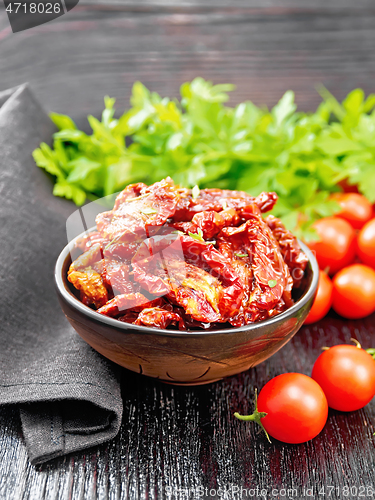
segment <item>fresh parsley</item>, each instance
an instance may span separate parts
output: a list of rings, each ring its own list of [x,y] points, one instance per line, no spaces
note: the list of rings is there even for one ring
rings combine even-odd
[[[158,213],[157,210],[156,210],[151,207],[145,207],[145,208],[141,210],[141,214],[142,213],[145,215],[152,215]]]
[[[310,227],[316,219],[334,214],[340,206],[330,198],[331,193],[339,190],[338,183],[343,180],[356,185],[371,202],[375,202],[375,95],[365,96],[361,89],[354,90],[340,103],[325,89],[319,89],[323,101],[314,113],[297,112],[293,92],[289,90],[271,110],[257,106],[248,101],[233,107],[225,105],[233,85],[215,85],[201,78],[197,78],[181,86],[181,100],[163,98],[137,81],[133,87],[130,109],[115,119],[114,99],[105,96],[105,107],[100,121],[92,116],[87,117],[93,133],[87,134],[79,130],[69,117],[54,113],[49,115],[59,130],[55,135],[52,149],[44,142],[33,153],[36,164],[55,177],[54,195],[71,199],[80,206],[88,199],[96,199],[120,191],[129,183],[141,181],[150,184],[169,175],[180,185],[193,188],[193,197],[199,196],[199,188],[213,187],[244,190],[254,196],[263,191],[276,191],[280,198],[272,213],[280,217],[288,228],[307,240],[317,236]]]
[[[198,233],[194,233],[190,232],[187,234],[194,239],[202,242],[208,244],[204,239],[203,237],[203,233],[201,228],[198,228]]]
[[[193,199],[197,199],[199,195],[200,191],[199,186],[197,185],[195,185],[192,190],[192,197]]]

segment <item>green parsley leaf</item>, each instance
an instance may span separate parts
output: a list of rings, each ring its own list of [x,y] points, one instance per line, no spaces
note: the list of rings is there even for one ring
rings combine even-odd
[[[59,180],[54,186],[53,191],[54,196],[64,197],[73,200],[75,204],[79,206],[83,204],[85,200],[86,196],[85,192],[81,189],[63,180]]]
[[[322,87],[318,89],[323,101],[314,113],[297,112],[293,91],[287,91],[271,110],[246,101],[234,107],[227,105],[228,93],[235,88],[229,84],[215,85],[199,77],[181,86],[179,100],[161,96],[149,90],[140,82],[134,83],[129,107],[120,118],[115,118],[115,99],[106,96],[104,102],[105,108],[100,119],[89,115],[88,120],[92,130],[90,135],[78,129],[70,117],[52,112],[50,117],[59,130],[53,136],[53,148],[43,143],[33,153],[36,164],[54,177],[56,184],[55,193],[82,205],[87,198],[99,198],[118,192],[130,183],[143,182],[150,184],[170,175],[176,183],[191,189],[193,198],[199,197],[199,189],[212,188],[243,190],[254,196],[263,191],[275,191],[280,198],[271,213],[278,217],[298,236],[306,240],[316,237],[312,225],[317,219],[335,214],[339,211],[339,205],[331,200],[331,194],[340,190],[339,183],[344,180],[356,186],[371,202],[375,201],[375,95],[365,96],[362,89],[353,89],[340,104],[328,90]],[[223,210],[228,206],[223,199]]]
[[[203,233],[201,229],[202,228],[198,228],[198,233],[193,233],[189,232],[188,235],[194,239],[202,242],[208,244],[204,239],[203,237]]]
[[[38,167],[45,169],[48,173],[53,175],[58,178],[64,175],[59,163],[56,153],[45,143],[41,143],[40,148],[33,150],[33,157]]]
[[[141,213],[142,213],[146,215],[150,215],[158,213],[157,210],[156,210],[151,207],[147,207],[143,209],[142,208]]]
[[[116,243],[126,234],[127,230],[126,230],[121,233],[113,238],[104,248],[104,250],[107,250],[112,244]]]
[[[58,128],[60,130],[68,129],[69,130],[77,130],[77,127],[71,118],[65,115],[60,114],[56,113],[50,113],[50,115],[49,115],[51,119]]]
[[[200,191],[199,187],[200,186],[196,185],[192,188],[192,198],[194,199],[198,198]]]
[[[236,253],[234,254],[238,257],[248,257],[248,254],[246,253]]]

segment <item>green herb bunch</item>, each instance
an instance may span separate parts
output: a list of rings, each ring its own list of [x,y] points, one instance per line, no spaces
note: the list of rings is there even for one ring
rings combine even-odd
[[[190,83],[182,84],[180,101],[162,97],[136,82],[133,87],[130,109],[118,119],[114,118],[114,99],[105,96],[105,108],[100,121],[92,116],[87,117],[93,133],[88,135],[78,129],[69,117],[54,113],[49,116],[60,130],[54,134],[53,149],[43,142],[33,153],[36,163],[56,178],[53,194],[71,199],[78,205],[120,191],[129,183],[141,181],[150,184],[169,175],[177,183],[187,187],[194,186],[244,190],[255,196],[262,191],[276,191],[279,199],[273,211],[297,235],[306,239],[315,238],[311,225],[318,218],[331,215],[339,210],[338,204],[330,199],[330,193],[341,190],[337,183],[343,180],[356,185],[371,202],[375,202],[375,94],[366,99],[362,90],[357,89],[350,93],[340,105],[326,89],[320,89],[323,101],[314,114],[297,112],[293,91],[287,91],[272,110],[258,107],[250,102],[244,102],[235,107],[224,105],[233,86],[229,84],[216,85],[197,77]]]

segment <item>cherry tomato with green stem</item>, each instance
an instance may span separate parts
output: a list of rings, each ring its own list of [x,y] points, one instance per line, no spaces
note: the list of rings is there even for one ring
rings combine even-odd
[[[251,415],[242,415],[235,413],[235,417],[241,420],[253,421],[262,427],[269,439],[268,434],[276,439],[286,443],[298,444],[311,440],[319,434],[327,421],[328,407],[327,400],[321,388],[312,378],[300,373],[286,373],[271,379],[261,390],[255,406],[255,412]]]

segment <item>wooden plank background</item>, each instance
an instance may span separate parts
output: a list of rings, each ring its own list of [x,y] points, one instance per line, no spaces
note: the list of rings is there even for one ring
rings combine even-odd
[[[272,0],[262,1],[240,2],[172,2],[164,1],[161,5],[144,0],[138,3],[119,2],[104,4],[96,0],[92,6],[82,2],[68,14],[56,20],[24,32],[12,34],[4,10],[0,11],[0,90],[28,80],[47,110],[67,113],[79,120],[89,113],[100,114],[103,106],[103,96],[107,94],[117,98],[119,111],[128,105],[132,85],[136,79],[163,95],[177,96],[182,83],[199,75],[212,80],[216,83],[228,82],[236,84],[237,88],[231,99],[233,103],[248,99],[258,104],[274,105],[286,90],[293,89],[302,110],[314,110],[321,99],[315,89],[318,84],[323,84],[340,98],[355,87],[362,87],[367,92],[372,92],[375,73],[375,4],[370,1],[327,1],[305,2],[301,8],[297,0],[290,0],[286,4]]]
[[[254,498],[285,498],[271,491],[295,488],[297,493],[286,498],[308,498],[302,488],[313,489],[313,498],[343,499],[351,486],[356,495],[349,494],[346,498],[372,498],[371,492],[375,485],[374,459],[375,403],[371,403],[365,409],[347,414],[330,410],[329,419],[323,432],[313,440],[303,445],[286,445],[275,440],[270,445],[253,425],[237,421],[232,417],[235,410],[246,412],[251,411],[254,387],[260,388],[271,378],[281,373],[293,371],[309,374],[322,346],[346,342],[355,337],[368,347],[375,337],[374,315],[362,321],[344,321],[333,315],[312,326],[303,328],[289,344],[266,362],[247,372],[207,386],[192,388],[174,387],[125,371],[123,381],[124,417],[119,435],[110,443],[53,461],[46,465],[36,467],[29,465],[16,410],[3,408],[0,412],[0,499],[62,500],[75,499],[127,499],[188,498],[183,489],[207,488],[207,493],[200,498],[220,498],[220,494],[210,494],[210,490],[228,490],[229,499],[246,498],[245,494],[235,488],[249,489],[258,487],[267,491],[267,496]],[[192,493],[189,498],[199,498]],[[168,497],[168,490],[174,494]]]
[[[126,107],[133,82],[139,80],[162,95],[177,96],[182,83],[199,75],[218,83],[231,82],[238,86],[230,102],[249,99],[259,104],[273,105],[287,89],[294,89],[300,109],[314,110],[320,99],[314,88],[321,82],[339,98],[355,87],[363,87],[367,93],[375,91],[375,7],[373,1],[319,0],[313,2],[264,0],[218,1],[97,1],[85,2],[81,3],[65,17],[25,32],[12,34],[4,8],[0,9],[0,90],[28,81],[45,109],[69,114],[82,126],[88,113],[100,115],[104,94],[117,97],[119,111]],[[123,371],[124,421],[118,438],[106,445],[54,461],[41,467],[29,466],[16,409],[0,409],[0,499],[146,499],[167,498],[168,487],[172,487],[173,498],[186,498],[182,488],[209,488],[200,498],[221,498],[208,490],[229,489],[228,498],[247,498],[235,488],[266,488],[268,498],[288,498],[280,494],[272,496],[272,488],[297,488],[298,498],[307,498],[302,488],[313,488],[314,498],[342,499],[345,495],[344,487],[354,487],[348,498],[371,498],[370,490],[359,488],[375,488],[374,420],[375,402],[363,410],[346,415],[332,410],[326,428],[318,438],[304,445],[284,445],[274,440],[270,446],[253,426],[233,420],[234,410],[250,411],[254,387],[260,388],[273,376],[290,370],[309,374],[322,346],[348,341],[355,336],[367,347],[374,346],[375,333],[374,316],[362,321],[345,321],[332,315],[316,325],[303,328],[289,344],[268,361],[248,372],[204,387],[194,388],[172,387]],[[317,495],[323,486],[326,495]]]

